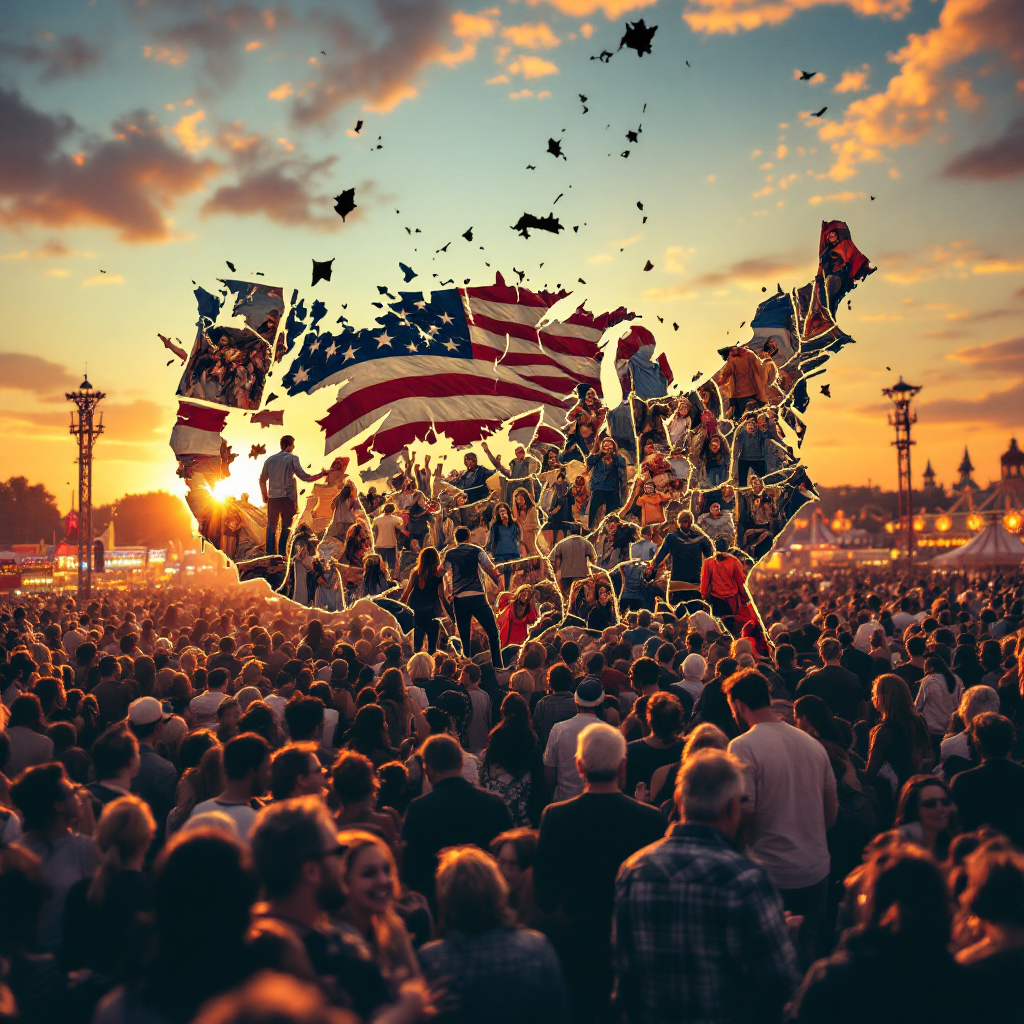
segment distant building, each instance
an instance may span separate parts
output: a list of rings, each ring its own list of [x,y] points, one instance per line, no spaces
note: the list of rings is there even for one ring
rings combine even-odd
[[[964,455],[958,470],[960,477],[957,483],[953,484],[953,490],[960,495],[969,490],[976,492],[980,490],[979,485],[973,480],[973,473],[975,468],[972,463],[967,449],[965,445]]]

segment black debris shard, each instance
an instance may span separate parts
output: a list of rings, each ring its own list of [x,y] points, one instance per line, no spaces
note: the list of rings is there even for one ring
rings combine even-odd
[[[556,234],[563,230],[563,227],[558,219],[552,214],[542,218],[525,212],[511,228],[519,233],[528,240],[530,230],[541,230]]]
[[[236,268],[234,264],[230,261],[225,261],[226,265],[232,272],[236,272]],[[100,270],[100,273],[106,273],[106,270]]]
[[[811,114],[811,116],[818,118],[822,117],[829,107],[825,106],[818,111]]]
[[[826,397],[831,397],[829,384],[825,384],[820,387],[821,394],[822,394]]]
[[[342,191],[339,195],[335,196],[335,204],[334,208],[344,222],[347,215],[357,208],[354,199],[355,188],[353,187]]]
[[[809,81],[819,73],[815,71],[808,72],[807,71],[800,71],[800,81]]]
[[[332,274],[332,267],[334,260],[333,259],[326,261],[312,261],[312,280],[311,287],[315,286],[319,281],[323,280],[330,281]]]
[[[561,149],[561,142],[552,138],[549,138],[547,148],[547,152],[556,157],[562,157],[564,160],[567,159]]]
[[[473,230],[472,226],[468,229],[461,235],[466,241],[471,242],[473,241]]]
[[[650,260],[647,260],[645,265],[643,269],[645,273],[653,270],[654,266]]]
[[[399,262],[398,266],[403,273],[405,283],[409,282],[419,275],[409,266],[403,263]]]
[[[634,49],[640,59],[645,53],[652,54],[651,43],[658,26],[647,27],[643,18],[634,23],[626,23],[626,30],[620,42],[619,50],[625,47]]]
[[[357,120],[354,131],[357,135],[361,130],[363,126],[363,120]]]

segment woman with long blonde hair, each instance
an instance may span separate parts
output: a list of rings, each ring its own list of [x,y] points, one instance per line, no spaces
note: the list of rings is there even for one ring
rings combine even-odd
[[[137,796],[129,795],[113,800],[105,806],[96,826],[93,839],[100,857],[99,865],[93,876],[77,883],[69,890],[65,911],[62,953],[67,969],[89,968],[102,974],[115,977],[124,972],[139,938],[140,915],[150,908],[150,879],[142,873],[146,857],[156,832],[156,824],[148,805]]]
[[[345,927],[367,943],[384,977],[396,987],[406,979],[421,973],[406,925],[394,908],[401,891],[395,859],[388,845],[378,836],[364,830],[347,830],[338,834],[338,844],[345,848],[342,872],[342,885],[346,899],[340,915]]]

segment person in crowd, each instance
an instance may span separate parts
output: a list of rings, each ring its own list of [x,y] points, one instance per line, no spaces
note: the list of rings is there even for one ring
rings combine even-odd
[[[646,800],[654,773],[660,767],[678,762],[684,745],[680,735],[683,723],[683,709],[678,697],[671,693],[660,691],[654,693],[647,702],[644,711],[648,727],[646,735],[627,744],[627,764],[624,792],[634,796],[638,786],[644,786],[640,799]]]
[[[270,779],[270,746],[263,737],[253,733],[246,733],[236,737],[224,746],[222,756],[224,783],[224,789],[213,798],[196,804],[191,811],[192,818],[212,812],[225,814],[236,823],[239,838],[247,842],[260,806],[258,798],[266,792]]]
[[[841,663],[842,647],[838,639],[824,635],[819,640],[817,646],[818,655],[822,663],[822,668],[810,672],[799,682],[793,695],[797,698],[807,695],[813,695],[822,699],[834,716],[843,719],[852,725],[859,719],[858,714],[862,698],[861,680],[852,672],[844,668]]]
[[[95,815],[97,819],[103,806],[129,793],[131,784],[140,770],[139,744],[136,738],[122,723],[107,728],[92,745],[91,754],[96,781],[88,785],[87,789],[95,802]]]
[[[94,840],[100,858],[95,874],[74,884],[68,892],[63,923],[61,962],[69,970],[89,969],[111,979],[124,980],[135,962],[135,951],[145,935],[143,916],[152,910],[151,880],[144,871],[147,855],[156,833],[156,822],[148,805],[137,796],[121,796],[105,806],[96,825]]]
[[[513,1024],[528,1020],[549,1024],[568,1024],[570,1018],[565,986],[557,958],[549,940],[538,932],[515,926],[508,904],[509,888],[493,856],[470,845],[447,850],[441,855],[436,876],[438,923],[442,938],[421,948],[420,957],[426,977],[447,985],[457,1008],[442,1014],[441,1020],[467,1024],[478,1021]]]
[[[480,775],[480,784],[483,788],[499,794],[508,806],[514,826],[520,828],[537,824],[548,793],[542,758],[536,734],[531,724],[528,703],[519,693],[510,692],[503,699],[500,710],[501,719],[488,734]]]
[[[343,751],[331,769],[331,789],[339,808],[334,818],[339,830],[361,829],[380,838],[393,850],[398,847],[398,832],[393,818],[387,813],[376,810],[380,782],[372,762],[366,756],[350,751]]]
[[[471,624],[474,619],[486,633],[493,665],[497,670],[503,667],[502,653],[494,614],[484,593],[480,577],[481,568],[499,587],[503,581],[502,576],[495,568],[485,551],[476,545],[469,543],[470,531],[466,526],[460,526],[454,531],[455,546],[447,551],[443,564],[445,570],[451,577],[451,586],[455,619],[464,657],[471,654]]]
[[[958,831],[953,800],[948,785],[940,778],[930,775],[914,775],[906,782],[901,791],[895,819],[895,828],[902,838],[919,846],[938,860],[944,860],[948,853],[951,840]]]
[[[951,670],[942,657],[934,655],[926,658],[924,668],[925,674],[920,684],[914,706],[925,721],[931,742],[935,761],[939,759],[942,739],[949,728],[951,718],[958,706],[964,691],[964,684]]]
[[[471,844],[486,850],[494,837],[512,827],[511,815],[504,800],[496,794],[473,786],[462,776],[463,752],[456,739],[448,735],[433,735],[428,738],[420,750],[424,771],[431,785],[431,792],[414,799],[409,806],[402,830],[405,852],[403,860],[403,878],[410,887],[430,899],[434,898],[434,877],[438,854],[447,847]]]
[[[48,763],[53,760],[54,748],[53,740],[44,731],[41,703],[35,693],[24,693],[14,699],[11,705],[5,733],[9,744],[9,751],[5,771],[9,778],[15,778],[24,770],[35,765]]]
[[[275,751],[271,757],[269,786],[273,800],[283,800],[309,795],[321,795],[325,789],[323,768],[317,755],[317,748],[314,743],[304,742],[293,742]]]
[[[304,470],[298,456],[294,454],[295,438],[286,434],[280,441],[280,451],[266,459],[260,472],[259,483],[262,499],[267,508],[266,554],[285,556],[288,546],[291,524],[298,509],[298,497],[295,478],[311,483],[328,475],[328,469],[311,475]],[[281,534],[278,538],[278,526]]]
[[[750,828],[746,854],[766,872],[780,892],[786,910],[803,918],[797,943],[803,968],[815,959],[821,942],[827,902],[830,861],[826,833],[836,822],[838,811],[836,782],[828,755],[822,746],[804,732],[776,719],[771,709],[770,686],[764,675],[755,669],[742,669],[725,680],[724,690],[735,720],[744,732],[730,742],[728,750],[746,766],[745,778],[747,801],[744,808]]]
[[[576,769],[584,784],[580,795],[548,806],[542,815],[534,866],[535,899],[541,910],[558,918],[548,929],[557,950],[566,979],[574,1021],[594,1022],[606,1019],[610,1011],[611,985],[611,921],[615,878],[623,862],[636,851],[663,837],[665,823],[658,811],[621,792],[626,768],[626,743],[618,728],[590,719],[576,739]]]
[[[677,529],[666,535],[651,564],[653,574],[657,572],[663,561],[671,558],[671,579],[668,585],[668,601],[673,605],[690,598],[699,597],[704,561],[714,555],[714,548],[707,536],[693,527],[693,515],[689,510],[682,510],[677,516]]]
[[[366,831],[345,829],[337,837],[345,852],[342,867],[342,883],[345,899],[340,915],[344,927],[365,943],[393,993],[397,993],[403,980],[420,976],[420,969],[406,925],[394,906],[400,895],[398,872],[392,848],[378,836]]]
[[[881,776],[879,788],[884,795],[887,786],[890,800],[908,778],[917,773],[932,752],[927,725],[914,709],[908,686],[901,677],[886,673],[875,679],[872,690],[872,704],[879,716],[879,721],[871,729],[869,754],[867,759],[866,776],[870,782]]]
[[[553,793],[553,800],[558,801],[567,800],[582,793],[586,782],[577,770],[577,737],[590,725],[598,720],[598,710],[605,700],[605,694],[599,679],[587,676],[576,688],[575,695],[576,713],[574,717],[555,723],[552,727],[544,751],[543,760],[547,782]]]
[[[674,788],[679,820],[661,840],[631,856],[622,867],[615,884],[615,1004],[627,1022],[714,1021],[781,1021],[783,1008],[798,982],[797,955],[788,932],[782,900],[765,870],[738,851],[734,845],[744,817],[745,763],[725,751],[701,750],[684,763]],[[672,970],[659,969],[659,958],[673,965]],[[658,960],[647,952],[658,949]]]
[[[971,1016],[967,976],[948,950],[951,927],[949,899],[945,879],[936,861],[916,846],[898,843],[875,853],[865,866],[860,886],[857,923],[844,936],[838,951],[812,965],[795,995],[788,1014],[798,1024],[859,1024],[868,1019],[889,1024],[898,1024],[912,1019],[938,1024],[955,1024]]]
[[[974,715],[968,729],[972,744],[981,761],[980,766],[958,773],[953,780],[950,793],[963,829],[970,831],[988,826],[1007,836],[1017,847],[1024,849],[1024,766],[1009,760],[1014,738],[1014,724],[1002,715],[989,711]],[[982,687],[971,687],[970,694]]]
[[[529,927],[543,923],[545,917],[536,905],[533,877],[533,863],[535,858],[539,834],[536,829],[522,827],[511,830],[496,837],[491,843],[490,850],[495,859],[508,887],[508,906],[515,915],[518,924]]]
[[[533,723],[540,743],[545,749],[552,730],[557,723],[570,719],[578,712],[575,697],[576,682],[572,669],[564,661],[551,666],[547,675],[548,692],[535,705],[533,713]],[[563,659],[567,656],[566,647],[572,647],[578,653],[578,647],[570,641],[562,647],[562,655]]]

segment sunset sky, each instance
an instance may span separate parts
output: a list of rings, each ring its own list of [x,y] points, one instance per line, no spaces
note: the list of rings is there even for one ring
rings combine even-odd
[[[882,389],[900,375],[920,386],[915,483],[927,457],[947,484],[968,444],[982,484],[998,473],[998,456],[1024,427],[1024,6],[1017,0],[508,0],[483,8],[438,0],[344,0],[266,4],[235,0],[36,0],[0,6],[0,473],[46,484],[66,511],[76,473],[64,391],[88,377],[107,394],[95,473],[97,504],[154,487],[180,490],[168,441],[181,366],[159,344],[157,332],[193,342],[193,281],[210,288],[223,276],[250,277],[324,299],[359,326],[371,326],[378,285],[398,286],[400,260],[420,273],[411,287],[525,270],[533,287],[563,283],[595,310],[625,305],[642,314],[681,379],[716,367],[715,349],[739,337],[763,293],[809,280],[822,219],[844,219],[879,272],[857,288],[839,323],[858,340],[829,363],[830,401],[813,388],[803,455],[813,479],[825,485],[896,482]],[[334,398],[328,388],[285,414],[306,461],[320,463],[323,439],[313,421]],[[509,228],[524,212],[559,215],[567,231],[523,239]],[[650,56],[617,49],[626,19],[658,26]],[[358,207],[344,225],[333,211],[332,196],[354,185]],[[308,289],[313,259],[335,259],[333,280]],[[275,450],[279,430],[245,432]],[[546,153],[549,136],[563,141],[564,162]],[[810,83],[794,80],[794,68],[820,72]]]

